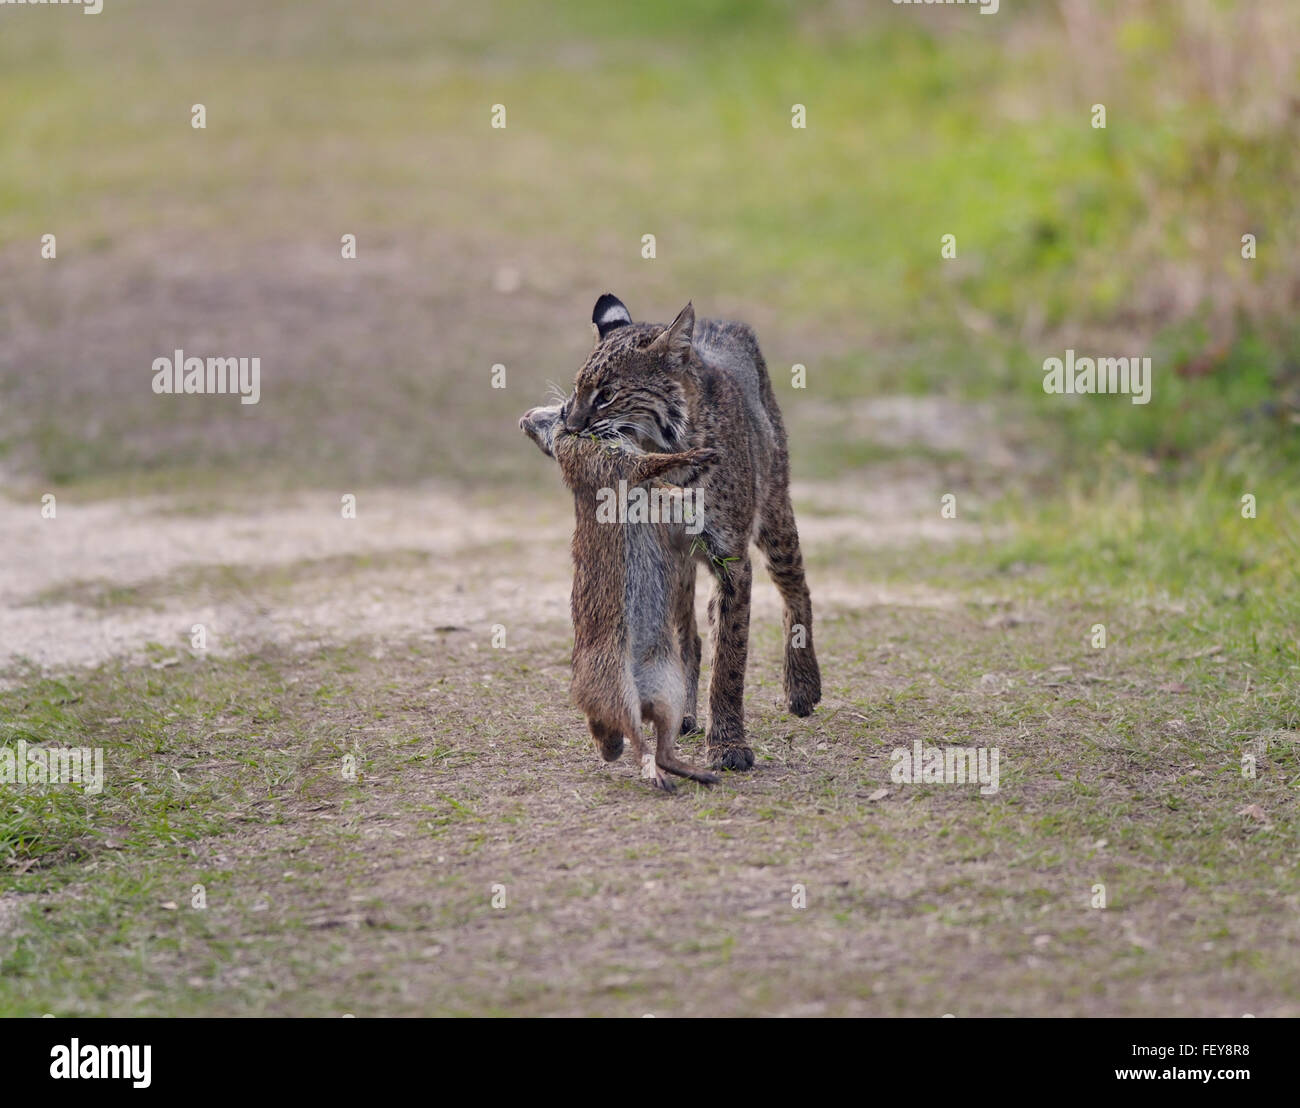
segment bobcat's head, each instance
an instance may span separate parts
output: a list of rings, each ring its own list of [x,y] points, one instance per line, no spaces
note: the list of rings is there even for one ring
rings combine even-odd
[[[607,438],[628,437],[644,449],[669,452],[681,449],[687,425],[687,399],[682,380],[690,373],[692,333],[695,319],[692,305],[688,303],[670,325],[634,324],[625,305],[608,292],[596,302],[592,320],[596,336],[596,346],[576,376],[574,390],[560,410],[565,430]]]

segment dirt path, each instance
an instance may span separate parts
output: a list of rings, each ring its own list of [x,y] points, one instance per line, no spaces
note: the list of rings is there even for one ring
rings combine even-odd
[[[251,504],[231,500],[209,514],[195,514],[171,498],[78,502],[62,498],[55,519],[43,519],[37,507],[6,502],[0,512],[0,671],[24,659],[50,672],[120,657],[139,660],[147,643],[188,649],[194,624],[205,626],[208,650],[228,654],[266,644],[345,642],[357,637],[402,638],[456,625],[482,631],[499,621],[525,632],[567,621],[569,502],[561,490],[533,502],[475,506],[441,488],[360,492],[355,519],[343,519],[337,495],[325,492]],[[847,540],[864,549],[954,540],[973,531],[965,522],[939,519],[934,484],[915,478],[795,486],[801,533],[808,556]],[[929,590],[886,590],[821,575],[815,583],[815,598],[829,609],[888,602],[940,605],[945,599]],[[780,610],[773,588],[756,590],[756,612],[764,619]]]

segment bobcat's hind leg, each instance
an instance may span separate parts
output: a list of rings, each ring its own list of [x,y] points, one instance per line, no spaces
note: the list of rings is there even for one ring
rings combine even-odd
[[[787,491],[767,502],[756,543],[764,555],[768,571],[782,596],[784,613],[785,648],[783,670],[783,689],[789,709],[796,716],[809,716],[821,698],[821,677],[813,641],[813,619],[810,593],[806,582],[796,523]]]

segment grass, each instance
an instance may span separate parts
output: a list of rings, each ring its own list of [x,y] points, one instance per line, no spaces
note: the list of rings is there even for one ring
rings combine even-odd
[[[1088,458],[1111,442],[1163,464],[1189,464],[1224,442],[1266,442],[1285,473],[1294,475],[1297,351],[1287,228],[1294,225],[1294,116],[1264,131],[1248,108],[1270,94],[1271,67],[1244,63],[1215,98],[1182,59],[1207,41],[1251,35],[1250,21],[1156,12],[1136,1],[1099,6],[1081,45],[1043,13],[967,21],[889,8],[846,26],[831,6],[725,5],[691,16],[657,3],[630,20],[584,0],[569,0],[543,21],[527,6],[392,5],[382,32],[346,4],[315,5],[309,27],[285,4],[257,5],[257,42],[207,13],[122,0],[110,20],[15,20],[2,55],[0,250],[24,277],[9,316],[14,341],[0,369],[0,442],[16,469],[38,482],[125,492],[201,486],[218,469],[226,483],[453,479],[471,487],[531,481],[535,466],[485,448],[551,380],[568,381],[582,357],[592,290],[617,287],[638,314],[668,317],[689,294],[706,313],[751,317],[778,378],[795,362],[811,367],[810,396],[829,401],[905,390],[998,400],[1042,437]],[[260,352],[267,392],[257,409],[157,396],[121,383],[199,330],[217,347]],[[1152,355],[1157,382],[1150,406],[1056,403],[1041,394],[1041,362],[1069,345]],[[109,339],[111,374],[89,354],[137,311],[137,340]],[[93,304],[66,284],[68,268],[95,267]],[[523,298],[492,291],[499,266],[520,272]],[[61,260],[42,264],[32,244],[58,228]],[[818,444],[826,432],[790,406],[795,436]],[[360,235],[356,267],[337,258],[343,232]],[[1240,258],[1240,233],[1255,229],[1258,258]],[[206,131],[188,126],[193,102],[210,107]],[[486,387],[495,362],[511,372],[507,390]],[[1089,125],[1098,98],[1111,107],[1105,130]],[[489,127],[491,104],[507,105],[507,128]],[[789,126],[793,103],[809,108],[807,129]],[[644,233],[659,239],[653,263],[639,256]],[[941,236],[957,236],[957,258],[940,258]],[[592,89],[599,89],[603,125],[592,126]],[[837,445],[852,447],[852,429],[834,428]]]
[[[1009,543],[968,546],[922,568],[947,584],[953,606],[936,610],[895,605],[823,610],[818,647],[828,682],[824,707],[806,724],[778,710],[779,628],[755,625],[748,723],[759,770],[665,802],[622,765],[600,769],[566,700],[564,649],[482,650],[475,634],[386,646],[380,662],[367,642],[302,653],[268,650],[235,660],[188,659],[161,672],[114,663],[73,678],[32,682],[0,695],[9,739],[105,747],[109,786],[99,798],[51,788],[7,795],[4,848],[18,923],[5,942],[0,1009],[11,1013],[274,1014],[762,1012],[1024,1014],[1154,1014],[1180,995],[1182,1012],[1294,1014],[1296,937],[1275,903],[1294,898],[1300,708],[1294,693],[1299,648],[1289,613],[1218,593],[1201,578],[1162,591],[1148,587],[1168,549],[1132,542],[1140,562],[1079,584],[1068,571],[1079,563],[1058,538],[1031,564],[1017,535]],[[958,786],[892,784],[889,751],[914,743],[1000,748],[1001,790],[989,798]],[[851,578],[859,558],[845,549],[815,580]],[[490,889],[505,884],[508,908],[491,908]],[[791,909],[793,885],[805,885],[808,908]],[[356,781],[340,772],[346,752],[359,760]],[[1093,623],[1107,624],[1105,649],[1092,645]],[[195,884],[204,886],[207,908],[189,908]],[[1109,906],[1089,907],[1100,883]]]

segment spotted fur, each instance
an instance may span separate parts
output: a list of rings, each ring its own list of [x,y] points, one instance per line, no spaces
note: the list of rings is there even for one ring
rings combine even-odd
[[[783,687],[789,710],[800,717],[811,714],[821,697],[820,672],[814,648],[812,609],[789,491],[789,464],[786,434],[757,339],[746,324],[696,319],[689,303],[669,325],[634,323],[620,300],[605,293],[592,313],[597,342],[558,413],[564,431],[631,441],[645,451],[672,453],[707,446],[717,452],[717,462],[702,477],[705,519],[702,532],[683,554],[686,564],[670,602],[688,680],[683,730],[694,729],[701,647],[694,616],[695,565],[704,564],[715,581],[709,605],[712,657],[707,746],[711,763],[717,768],[749,769],[754,755],[745,740],[743,700],[752,578],[749,545],[756,542],[783,599],[785,634]]]

